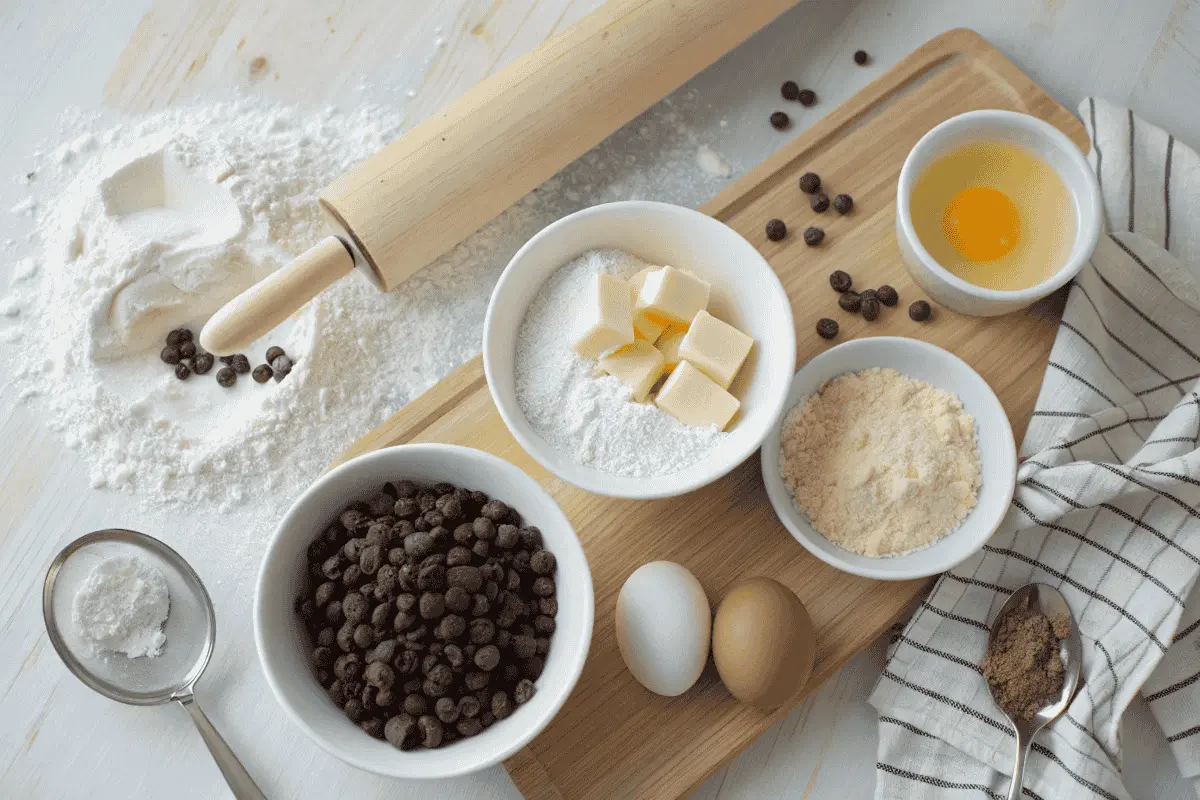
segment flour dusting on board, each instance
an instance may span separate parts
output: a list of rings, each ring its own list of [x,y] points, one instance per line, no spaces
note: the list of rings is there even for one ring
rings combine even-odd
[[[182,324],[198,332],[211,311],[327,234],[316,199],[321,188],[411,125],[390,95],[386,105],[372,105],[370,86],[352,111],[281,106],[250,98],[182,105],[140,118],[73,110],[62,117],[58,141],[38,151],[18,179],[28,193],[11,212],[30,222],[29,247],[10,267],[8,285],[0,288],[0,354],[19,399],[31,403],[88,466],[92,488],[130,493],[150,507],[245,508],[254,526],[269,525],[341,451],[479,351],[483,317],[492,287],[510,256],[538,229],[568,213],[591,204],[621,199],[660,199],[695,205],[717,192],[725,180],[695,160],[698,143],[675,99],[665,101],[616,134],[390,294],[381,294],[358,275],[341,280],[246,352],[252,366],[262,363],[267,346],[281,345],[297,362],[285,381],[257,384],[244,374],[231,389],[218,386],[212,373],[179,380],[159,356],[165,333]]]

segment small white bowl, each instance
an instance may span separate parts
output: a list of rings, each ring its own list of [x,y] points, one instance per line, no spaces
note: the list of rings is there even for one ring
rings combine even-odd
[[[795,365],[795,333],[789,298],[772,268],[748,241],[720,221],[691,209],[658,202],[624,201],[587,208],[554,222],[530,239],[513,257],[497,283],[486,314],[482,349],[486,376],[494,404],[517,442],[541,465],[561,479],[593,493],[631,499],[673,497],[707,485],[731,471],[757,450],[782,408]],[[689,270],[713,285],[709,311],[756,339],[754,349],[730,391],[741,400],[741,409],[731,425],[727,441],[696,464],[673,474],[649,478],[618,476],[576,463],[570,455],[553,447],[533,430],[517,402],[514,376],[517,335],[527,309],[552,272],[590,249],[621,248],[652,264],[667,264]]]
[[[1096,248],[1102,228],[1100,191],[1095,177],[1084,155],[1070,138],[1049,123],[1027,114],[1001,110],[979,110],[958,115],[934,127],[921,138],[906,158],[898,180],[896,222],[897,239],[901,255],[911,276],[932,299],[951,310],[974,316],[996,316],[1021,309],[1057,290],[1077,274]],[[1003,140],[1011,142],[1036,155],[1052,167],[1063,181],[1073,201],[1076,229],[1074,244],[1064,264],[1052,277],[1038,285],[1023,290],[1005,291],[983,288],[956,276],[938,263],[920,241],[911,219],[910,198],[914,184],[932,162],[944,154],[963,145],[982,140]]]
[[[437,444],[415,444],[388,448],[355,458],[319,478],[290,508],[269,542],[259,572],[253,608],[255,641],[259,659],[273,694],[299,728],[325,750],[355,767],[393,777],[428,779],[456,776],[489,767],[511,756],[543,730],[565,702],[580,675],[589,649],[593,625],[594,599],[590,571],[583,550],[568,519],[548,493],[517,467],[488,453],[463,447]],[[557,626],[535,696],[511,715],[478,735],[435,750],[403,752],[366,734],[333,704],[315,678],[310,663],[311,645],[294,612],[294,601],[306,581],[306,547],[349,503],[375,495],[386,481],[406,478],[429,483],[445,481],[486,493],[513,506],[529,524],[540,527],[546,546],[557,558]]]
[[[870,578],[888,580],[905,580],[925,577],[947,571],[976,552],[996,530],[1008,510],[1015,487],[1017,456],[1011,426],[1001,403],[983,378],[958,357],[929,343],[901,337],[874,337],[847,341],[813,358],[797,373],[787,399],[785,411],[762,446],[762,470],[767,493],[779,519],[796,540],[816,557],[843,571]],[[982,477],[977,504],[957,529],[921,550],[891,557],[867,557],[836,546],[812,527],[808,519],[797,509],[791,493],[780,474],[781,432],[786,413],[835,376],[878,367],[890,367],[905,375],[956,395],[975,420]]]

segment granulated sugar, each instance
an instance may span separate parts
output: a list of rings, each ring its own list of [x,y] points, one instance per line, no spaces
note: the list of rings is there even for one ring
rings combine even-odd
[[[923,547],[953,531],[975,505],[981,479],[974,421],[956,396],[888,369],[871,369],[835,377],[787,414],[783,423],[780,470],[799,510],[807,516],[816,530],[838,546],[868,556],[896,555]]]
[[[592,275],[602,271],[626,279],[650,265],[621,250],[592,250],[560,268],[547,280],[531,304],[519,330],[516,358],[516,395],[521,408],[533,429],[550,445],[569,454],[576,462],[611,474],[634,477],[658,476],[677,472],[695,463],[729,435],[715,429],[687,426],[652,405],[631,402],[628,389],[612,376],[593,377],[595,364],[576,355],[569,347],[573,307]]]

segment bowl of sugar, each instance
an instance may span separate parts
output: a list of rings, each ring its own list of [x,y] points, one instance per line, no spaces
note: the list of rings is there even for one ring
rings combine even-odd
[[[688,493],[723,477],[756,451],[782,410],[795,366],[796,344],[790,300],[771,266],[746,239],[721,222],[694,210],[659,202],[627,201],[590,207],[556,221],[531,238],[513,257],[495,287],[485,318],[483,344],[484,367],[493,402],[516,442],[545,469],[567,482],[596,494],[633,499],[661,498]]]

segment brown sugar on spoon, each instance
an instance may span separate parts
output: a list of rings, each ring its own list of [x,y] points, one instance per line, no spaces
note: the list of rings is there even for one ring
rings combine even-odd
[[[1039,710],[1054,703],[1061,694],[1064,678],[1064,669],[1059,646],[1060,640],[1067,638],[1070,632],[1070,620],[1065,618],[1050,619],[1027,598],[1025,604],[1011,610],[1000,623],[983,663],[983,674],[1000,706],[1013,720],[1024,722],[1031,721]]]

